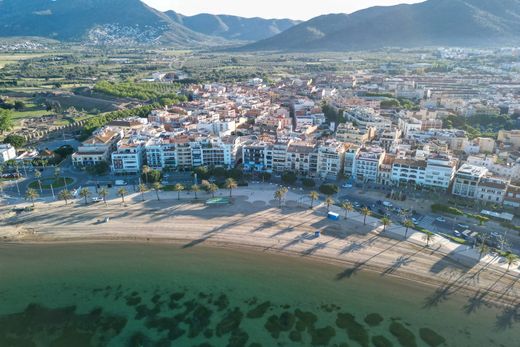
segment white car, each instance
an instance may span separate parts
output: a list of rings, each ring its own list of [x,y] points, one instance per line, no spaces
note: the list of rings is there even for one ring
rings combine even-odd
[[[342,188],[352,188],[353,186],[353,185],[349,183],[346,183],[342,185]]]
[[[443,217],[437,217],[436,220],[437,222],[441,222],[442,223],[446,222],[446,219]]]

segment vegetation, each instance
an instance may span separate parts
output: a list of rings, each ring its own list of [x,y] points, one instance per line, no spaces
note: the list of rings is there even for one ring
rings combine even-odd
[[[348,202],[344,202],[341,204],[341,208],[345,211],[345,219],[348,219],[348,213],[352,212],[354,209],[352,203]]]
[[[314,180],[309,178],[303,178],[301,181],[303,186],[307,188],[314,188],[316,184]]]
[[[277,189],[274,194],[274,198],[278,200],[279,202],[279,208],[283,207],[282,206],[282,202],[288,192],[288,190],[286,187],[282,187],[278,189]]]
[[[101,93],[113,96],[125,98],[133,98],[145,101],[154,101],[169,105],[187,101],[186,96],[178,94],[179,86],[174,84],[144,83],[133,83],[129,82],[119,83],[114,83],[105,81],[101,81],[96,84],[94,88],[95,91]]]
[[[58,197],[60,200],[64,200],[65,201],[65,205],[68,205],[68,201],[72,199],[72,193],[68,190],[66,189],[59,192]]]
[[[319,191],[323,194],[330,196],[338,193],[339,192],[339,188],[337,185],[333,184],[323,184],[319,187]]]
[[[283,172],[281,179],[284,184],[292,185],[296,183],[297,179],[298,179],[296,174],[293,172],[285,172],[284,174]]]
[[[25,196],[26,199],[31,201],[33,208],[35,205],[35,198],[36,200],[39,196],[38,192],[34,189],[31,188],[27,189]]]
[[[158,182],[154,182],[152,186],[152,187],[156,194],[157,200],[160,201],[159,191],[160,192],[162,188],[162,185]]]
[[[3,109],[0,109],[0,134],[2,134],[7,131],[11,130],[13,128],[14,124],[11,111]]]
[[[387,227],[392,223],[391,219],[385,216],[381,220],[381,222],[383,226],[383,232],[385,232]]]
[[[142,201],[144,202],[145,200],[144,194],[148,189],[146,185],[144,184],[140,184],[138,187],[138,191],[140,192]]]
[[[406,238],[408,234],[409,228],[413,228],[414,227],[414,223],[410,220],[408,219],[406,219],[403,224],[403,227],[404,225],[406,229],[405,232],[405,238]]]
[[[14,134],[10,134],[6,136],[3,141],[4,144],[10,144],[14,147],[18,149],[19,148],[21,148],[26,145],[26,141],[24,137],[19,135]]]
[[[101,188],[98,193],[102,198],[105,206],[107,205],[107,201],[106,199],[109,193],[108,189],[106,188]]]
[[[192,185],[190,189],[194,194],[195,199],[198,199],[197,193],[201,190],[200,189],[199,185],[195,184],[193,185]]]
[[[327,206],[327,210],[329,213],[330,209],[330,206],[334,204],[335,202],[333,198],[329,196],[329,197],[326,198],[325,203]]]
[[[496,137],[498,131],[502,129],[509,130],[515,129],[515,124],[516,120],[511,116],[502,114],[493,113],[491,114],[478,114],[468,117],[461,115],[450,115],[445,119],[443,124],[445,128],[454,128],[463,130],[467,132],[470,138],[473,138],[483,136]]]
[[[67,186],[73,183],[74,181],[72,178],[68,177],[55,177],[55,178],[48,179],[50,178],[44,179],[37,179],[37,181],[32,182],[29,184],[29,188],[38,189],[54,189],[61,188],[65,186]]]
[[[425,231],[423,237],[423,239],[427,242],[426,247],[429,247],[430,242],[431,242],[435,235],[433,232],[429,231]]]
[[[431,207],[432,212],[437,213],[445,213],[459,216],[464,215],[464,212],[456,208],[450,206],[439,204],[432,204]]]
[[[371,215],[371,212],[369,208],[368,207],[364,207],[361,209],[361,213],[364,217],[364,225],[366,225],[366,221],[367,217]]]
[[[88,198],[91,194],[90,190],[87,188],[82,188],[79,193],[79,196],[83,198],[84,198],[85,205],[89,204],[88,203]]]
[[[237,183],[233,178],[230,178],[226,179],[224,187],[229,190],[229,196],[232,197],[232,191],[238,187]]]
[[[127,188],[122,187],[118,189],[117,194],[117,195],[122,198],[121,199],[123,204],[125,203],[125,197],[128,193],[129,192],[125,189]]]
[[[315,191],[313,191],[309,193],[309,196],[311,200],[311,204],[310,208],[313,209],[314,205],[314,201],[318,200],[319,198],[319,193]]]

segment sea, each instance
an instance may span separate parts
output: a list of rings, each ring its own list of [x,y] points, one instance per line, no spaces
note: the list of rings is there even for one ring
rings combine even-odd
[[[81,347],[92,346],[266,346],[330,346],[381,347],[448,346],[465,347],[520,346],[520,308],[488,304],[485,291],[470,294],[448,284],[435,287],[396,277],[391,268],[383,273],[370,272],[359,265],[331,265],[304,257],[280,255],[262,251],[218,248],[189,244],[107,242],[103,243],[0,244],[0,347],[21,346]]]

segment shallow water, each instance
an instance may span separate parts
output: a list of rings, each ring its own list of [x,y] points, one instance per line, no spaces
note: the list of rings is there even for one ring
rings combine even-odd
[[[324,264],[306,259],[251,252],[200,247],[188,248],[173,245],[113,244],[32,245],[0,245],[0,346],[316,346],[520,346],[520,316],[518,311],[486,305],[478,296],[468,297],[461,294],[451,294],[415,283],[373,273]]]

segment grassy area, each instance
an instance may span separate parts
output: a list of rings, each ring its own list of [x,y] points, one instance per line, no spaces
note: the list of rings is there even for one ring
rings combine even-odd
[[[73,183],[75,181],[71,178],[69,177],[63,178],[62,177],[55,179],[57,178],[43,179],[41,181],[41,185],[42,189],[51,189],[51,184],[53,189],[61,188],[65,186],[66,184],[69,185]],[[40,188],[38,181],[34,181],[29,184],[29,188],[39,190]]]
[[[42,109],[27,109],[29,110],[21,111],[16,111],[12,113],[13,117],[14,120],[18,119],[37,118],[54,114],[50,111],[49,111]]]

